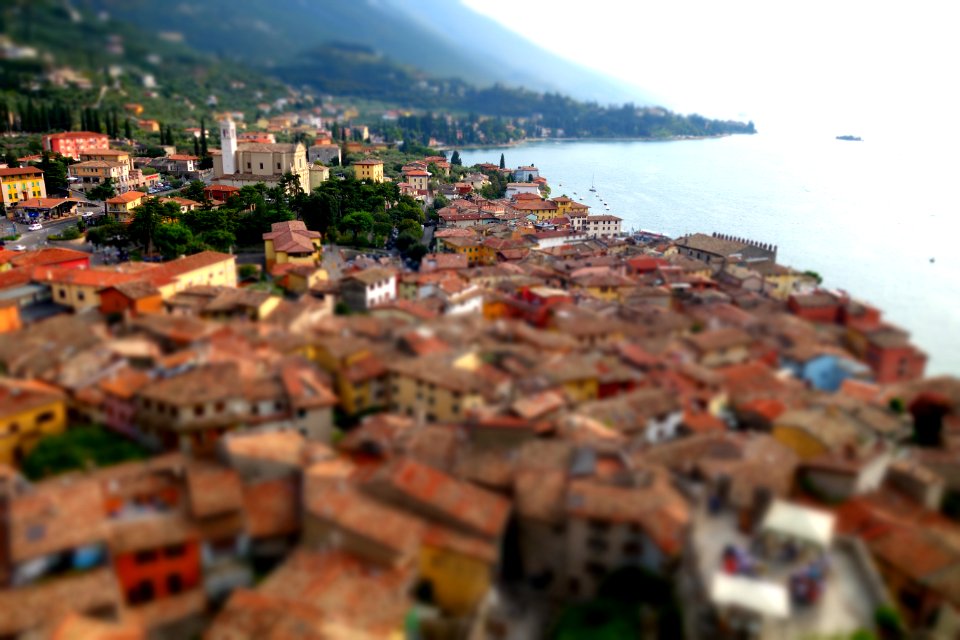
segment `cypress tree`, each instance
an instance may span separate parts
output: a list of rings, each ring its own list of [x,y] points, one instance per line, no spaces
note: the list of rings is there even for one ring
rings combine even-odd
[[[201,117],[200,126],[200,156],[204,157],[208,156],[208,149],[207,144],[205,124],[205,120]]]
[[[133,137],[129,118],[125,118],[124,123],[124,130],[125,138],[132,139]]]
[[[500,168],[503,169],[505,168],[505,158],[503,153],[501,153],[501,155],[499,165]]]
[[[194,155],[198,156],[199,158],[200,154],[200,148],[199,139],[195,136],[193,140],[194,148]]]

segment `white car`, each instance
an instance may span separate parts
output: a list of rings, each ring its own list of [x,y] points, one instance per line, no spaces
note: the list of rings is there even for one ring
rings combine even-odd
[[[10,249],[14,251],[22,251],[26,250],[26,246],[22,244],[16,244],[10,247]]]
[[[33,223],[28,226],[28,230],[31,231],[39,231],[43,229],[42,224],[40,223]]]

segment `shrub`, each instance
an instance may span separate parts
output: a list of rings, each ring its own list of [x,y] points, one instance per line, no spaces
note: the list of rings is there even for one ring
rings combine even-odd
[[[59,234],[53,234],[48,236],[48,239],[52,241],[63,241],[74,240],[79,238],[83,235],[78,226],[69,226],[65,230]]]

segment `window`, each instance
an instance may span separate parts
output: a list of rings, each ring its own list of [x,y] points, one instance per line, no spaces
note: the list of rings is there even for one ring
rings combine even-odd
[[[143,580],[135,587],[127,593],[129,604],[138,604],[152,601],[155,597],[153,583],[148,580]]]
[[[157,557],[157,553],[153,549],[148,551],[140,551],[135,554],[135,562],[138,564],[147,564],[151,563],[155,561]]]
[[[204,415],[205,409],[203,405],[196,405],[194,409],[194,415],[199,417]]]
[[[164,550],[164,556],[169,558],[173,558],[180,557],[184,556],[186,552],[186,548],[184,544],[176,544],[167,546]]]
[[[83,291],[79,291],[77,294],[77,296],[78,300],[83,301],[85,298],[85,294]]]
[[[46,411],[38,415],[36,419],[36,424],[41,425],[54,420],[55,416],[54,412],[50,411]]]
[[[215,412],[219,413],[223,412],[225,408],[225,403],[222,401],[220,401],[215,404]]]
[[[177,574],[169,574],[166,580],[168,594],[179,594],[183,589],[183,585],[181,576]]]
[[[593,531],[599,533],[604,533],[608,531],[610,527],[610,523],[598,520],[589,520],[589,528]]]
[[[259,163],[259,167],[261,170],[265,167],[263,167],[263,163],[261,163],[263,162]]]
[[[281,164],[279,161],[277,164],[277,168],[278,170],[281,169]]]
[[[602,539],[596,537],[592,537],[587,539],[587,545],[590,550],[597,553],[601,553],[606,552],[609,547],[608,543]]]
[[[585,565],[586,572],[596,579],[600,579],[604,577],[607,573],[608,569],[604,564],[595,562],[590,562]]]
[[[251,167],[251,163],[249,162],[246,163],[247,169],[250,169]]]
[[[59,289],[58,292],[58,297],[62,299],[66,299],[66,290],[64,289]]]

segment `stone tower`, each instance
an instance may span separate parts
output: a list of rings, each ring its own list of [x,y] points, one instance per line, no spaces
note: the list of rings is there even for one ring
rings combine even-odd
[[[235,125],[232,120],[228,119],[220,122],[221,146],[221,157],[223,174],[228,175],[236,173],[237,168],[236,163],[237,141]]]

